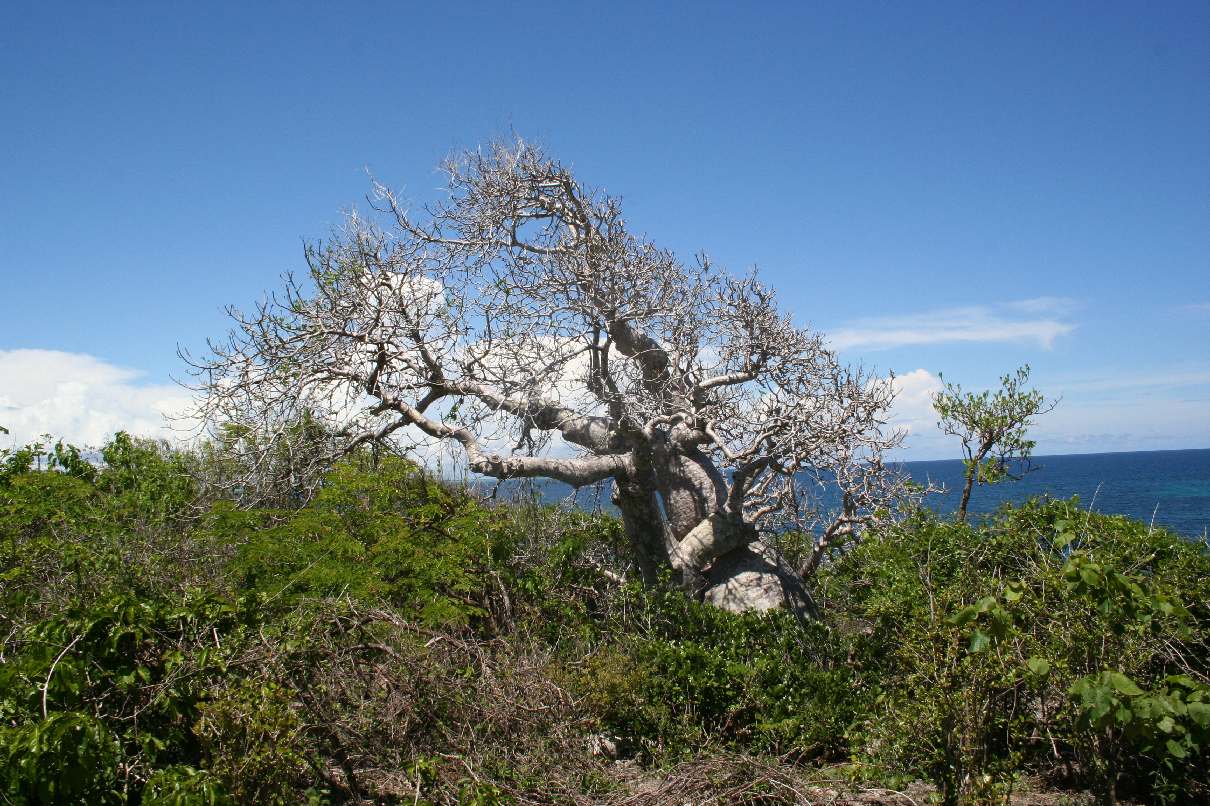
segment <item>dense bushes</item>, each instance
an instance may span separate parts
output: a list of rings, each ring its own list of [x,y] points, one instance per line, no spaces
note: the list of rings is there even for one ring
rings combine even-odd
[[[445,489],[403,459],[388,457],[372,469],[363,456],[337,466],[328,476],[327,482],[308,506],[259,522],[248,522],[249,514],[221,504],[212,517],[239,547],[231,570],[239,587],[292,601],[301,596],[349,596],[364,601],[385,601],[427,624],[464,624],[487,616],[485,588],[492,584],[493,549],[499,540],[491,514],[465,495]]]
[[[648,591],[633,586],[621,596],[625,613],[611,635],[588,656],[576,675],[576,688],[609,731],[631,743],[631,749],[653,760],[688,756],[710,747],[837,760],[846,754],[845,731],[856,715],[855,672],[848,664],[844,642],[824,625],[801,623],[788,613],[734,615],[687,599],[678,591],[668,589]]]
[[[1209,720],[1210,561],[1203,547],[1124,519],[1091,515],[1069,502],[1032,503],[969,526],[922,514],[827,560],[817,581],[825,621],[805,625],[786,613],[738,616],[695,603],[673,588],[627,584],[617,524],[608,518],[533,506],[491,507],[438,483],[399,457],[356,456],[332,469],[307,505],[247,509],[198,490],[199,458],[119,434],[95,467],[66,445],[8,453],[0,467],[0,803],[572,802],[803,801],[812,775],[897,786],[915,778],[932,781],[947,802],[997,802],[1025,780],[1152,802],[1205,802]]]
[[[1090,515],[1068,502],[1049,502],[1005,511],[976,529],[925,514],[846,555],[830,569],[824,584],[832,609],[858,621],[866,631],[863,665],[879,683],[875,706],[861,723],[856,748],[860,763],[878,774],[928,773],[954,803],[960,796],[992,797],[1010,788],[1017,773],[1031,770],[1065,784],[1090,786],[1111,800],[1119,790],[1149,800],[1206,797],[1205,758],[1210,747],[1207,675],[1207,599],[1210,566],[1204,548],[1124,519]]]
[[[0,539],[4,642],[0,649],[0,796],[5,802],[292,803],[307,800],[413,799],[419,792],[443,802],[474,797],[488,803],[505,788],[557,794],[596,790],[593,770],[603,763],[587,752],[592,723],[553,675],[554,649],[532,635],[562,636],[552,617],[585,636],[599,598],[587,547],[611,544],[615,525],[583,515],[490,509],[433,481],[401,458],[355,457],[333,469],[315,500],[297,510],[241,510],[222,500],[203,508],[190,481],[190,457],[121,435],[105,449],[99,471],[84,463],[74,472],[50,452],[36,448],[8,458],[0,484]]]

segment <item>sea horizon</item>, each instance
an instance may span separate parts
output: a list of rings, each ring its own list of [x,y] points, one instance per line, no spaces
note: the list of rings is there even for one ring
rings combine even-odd
[[[1205,447],[1179,448],[1172,448],[1137,450],[1122,450],[1090,451],[1063,453],[1033,454],[1032,460],[1036,462],[1048,458],[1082,456],[1086,457],[1128,454],[1182,453],[1192,451],[1210,451],[1210,446]],[[904,464],[918,464],[936,462],[963,461],[952,457],[930,459],[896,458],[889,459],[888,463],[893,465]]]
[[[1207,540],[1210,535],[1210,447],[1145,451],[1117,451],[1077,454],[1049,454],[1032,457],[1031,470],[1016,480],[1007,480],[995,485],[975,485],[969,507],[972,517],[993,512],[1005,504],[1020,504],[1034,498],[1079,499],[1080,506],[1102,514],[1129,517],[1196,540]],[[961,459],[890,461],[890,467],[905,470],[915,483],[942,485],[946,490],[928,495],[924,505],[940,514],[952,514],[956,508],[963,481],[964,466]],[[577,491],[559,482],[535,480],[532,487],[547,503],[570,502],[581,508],[615,512],[606,490],[588,486]],[[504,495],[510,494],[505,484]]]
[[[1210,529],[1210,447],[1143,451],[1116,451],[1074,454],[1048,454],[1031,457],[1030,470],[1019,478],[994,485],[975,485],[970,504],[971,514],[989,513],[1008,503],[1018,504],[1038,496],[1059,499],[1079,498],[1081,505],[1103,514],[1124,516],[1169,529],[1187,537],[1205,539]],[[942,483],[947,491],[929,496],[925,505],[945,515],[956,510],[965,467],[961,459],[894,461],[891,466],[903,468],[917,483]]]

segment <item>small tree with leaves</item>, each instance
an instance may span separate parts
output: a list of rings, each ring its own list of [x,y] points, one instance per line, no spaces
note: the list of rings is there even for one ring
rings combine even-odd
[[[940,418],[938,425],[945,433],[961,438],[965,467],[964,487],[956,515],[959,521],[965,520],[972,490],[975,484],[993,484],[1008,479],[1018,480],[1024,473],[1013,473],[1014,463],[1028,472],[1032,450],[1036,443],[1025,436],[1035,417],[1053,410],[1058,401],[1046,399],[1040,391],[1025,388],[1031,369],[1025,365],[1002,377],[1000,388],[994,391],[964,392],[958,384],[946,382],[945,389],[933,396],[933,405]]]

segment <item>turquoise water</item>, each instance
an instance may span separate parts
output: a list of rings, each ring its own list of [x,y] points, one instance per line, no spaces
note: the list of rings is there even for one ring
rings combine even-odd
[[[1210,528],[1210,449],[1063,455],[1034,457],[1034,470],[1018,481],[1007,481],[999,485],[975,487],[969,508],[974,512],[989,512],[1006,502],[1016,502],[1043,495],[1059,498],[1079,497],[1082,505],[1103,514],[1123,515],[1168,528],[1186,536],[1204,538]],[[903,465],[915,481],[923,483],[929,480],[946,484],[948,493],[929,497],[929,505],[941,512],[952,512],[957,506],[961,491],[963,464],[955,461],[909,462]]]

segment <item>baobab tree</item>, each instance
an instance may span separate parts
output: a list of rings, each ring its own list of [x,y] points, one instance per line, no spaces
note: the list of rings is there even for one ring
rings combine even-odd
[[[448,198],[413,211],[389,189],[375,182],[369,217],[351,212],[329,240],[305,247],[308,272],[246,313],[231,309],[235,327],[194,364],[201,393],[198,415],[213,427],[253,436],[240,442],[263,452],[301,432],[292,422],[324,422],[331,441],[329,459],[371,444],[419,438],[456,445],[471,472],[496,479],[547,477],[577,487],[610,481],[638,571],[648,581],[670,567],[689,591],[725,608],[811,607],[802,583],[828,551],[889,514],[904,486],[884,467],[883,454],[901,438],[884,427],[893,392],[891,381],[841,364],[819,333],[795,325],[755,275],[730,276],[701,255],[688,264],[627,229],[618,199],[580,183],[569,169],[530,144],[497,143],[447,159]],[[770,538],[791,531],[812,536],[811,548],[792,566]]]

